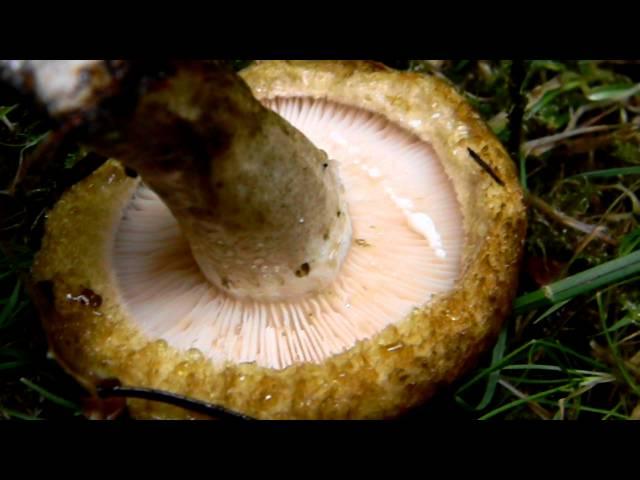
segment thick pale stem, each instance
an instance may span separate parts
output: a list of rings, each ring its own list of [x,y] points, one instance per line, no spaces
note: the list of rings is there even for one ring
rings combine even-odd
[[[179,222],[202,273],[214,284],[236,296],[276,300],[318,291],[332,283],[350,246],[351,224],[335,164],[303,135],[278,115],[262,106],[239,77],[232,72],[213,64],[181,64],[162,78],[147,82],[144,91],[139,91],[127,107],[110,107],[104,103],[92,110],[85,134],[86,143],[100,153],[117,158],[140,173],[143,179],[165,202]]]

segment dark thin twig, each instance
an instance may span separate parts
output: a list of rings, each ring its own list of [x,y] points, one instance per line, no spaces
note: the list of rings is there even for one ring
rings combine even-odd
[[[532,194],[528,194],[527,199],[531,206],[540,211],[553,220],[581,232],[592,236],[613,246],[618,246],[617,240],[608,235],[606,227],[599,225],[594,225],[583,222],[572,217],[558,210],[544,201],[544,200],[537,196]]]
[[[222,420],[253,420],[253,418],[238,413],[219,406],[173,393],[155,389],[145,388],[125,387],[118,385],[111,385],[107,386],[99,386],[97,389],[98,396],[102,398],[115,397],[125,397],[142,399],[161,402],[187,409],[197,413],[204,414]]]
[[[522,142],[523,124],[523,120],[526,104],[526,97],[523,92],[524,82],[526,78],[526,65],[524,60],[515,60],[511,62],[510,79],[510,95],[512,102],[512,108],[509,117],[510,134],[508,147],[513,159],[517,161],[521,152],[520,147]]]
[[[471,157],[493,178],[496,183],[503,187],[506,185],[498,176],[494,171],[475,151],[468,147],[467,149]]]

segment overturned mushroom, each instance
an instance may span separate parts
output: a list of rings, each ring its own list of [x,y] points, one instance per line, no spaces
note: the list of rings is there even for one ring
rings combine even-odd
[[[91,389],[105,378],[117,378],[125,385],[163,389],[203,400],[256,418],[374,418],[394,416],[426,400],[440,386],[462,374],[495,337],[512,301],[525,227],[522,197],[512,163],[502,147],[462,98],[439,79],[396,71],[368,62],[273,62],[258,63],[241,74],[253,93],[232,75],[201,68],[178,69],[148,84],[125,115],[111,117],[92,116],[88,144],[138,170],[140,177],[113,159],[68,191],[49,214],[45,239],[34,268],[35,280],[52,296],[43,316],[53,355],[77,378]],[[131,413],[142,418],[188,418],[188,411],[152,402],[131,399]]]

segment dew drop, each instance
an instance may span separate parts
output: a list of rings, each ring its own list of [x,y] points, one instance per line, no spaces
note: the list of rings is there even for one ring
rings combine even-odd
[[[194,361],[200,361],[204,358],[203,354],[199,349],[195,348],[190,348],[187,352],[187,356],[189,360]]]

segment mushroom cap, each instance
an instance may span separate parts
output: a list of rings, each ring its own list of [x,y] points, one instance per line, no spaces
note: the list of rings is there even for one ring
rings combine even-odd
[[[45,238],[32,270],[39,304],[52,355],[87,388],[93,389],[104,379],[117,378],[125,385],[162,389],[203,400],[253,417],[266,419],[383,418],[395,416],[427,400],[437,389],[459,377],[493,341],[512,305],[526,228],[525,206],[512,160],[478,115],[452,87],[435,77],[391,70],[372,62],[296,61],[269,61],[257,63],[242,73],[257,98],[271,106],[283,98],[315,99],[364,110],[383,117],[433,149],[451,183],[461,215],[463,236],[460,247],[458,279],[452,287],[423,300],[398,320],[340,352],[316,362],[307,361],[276,368],[258,363],[214,362],[199,349],[178,348],[162,339],[151,339],[129,316],[113,265],[114,231],[141,180],[128,176],[120,163],[113,159],[66,192],[48,215]],[[186,410],[147,400],[130,400],[130,413],[139,418],[196,418]],[[468,149],[475,151],[499,179],[495,179],[470,156]]]

